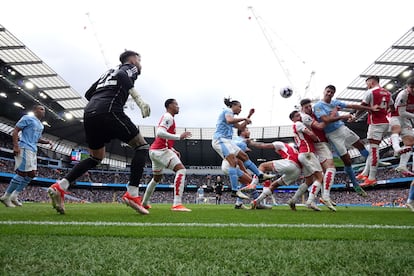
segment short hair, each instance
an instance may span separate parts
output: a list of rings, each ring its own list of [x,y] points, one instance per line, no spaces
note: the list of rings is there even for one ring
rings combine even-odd
[[[300,104],[303,108],[303,106],[312,102],[309,98],[304,98],[306,99],[302,99],[300,102]]]
[[[327,85],[325,88],[325,90],[329,89],[334,91],[335,93],[336,91],[336,87],[333,85]]]
[[[34,104],[31,109],[33,111],[37,109],[39,107],[43,107],[44,109],[44,105],[40,104]]]
[[[140,56],[137,52],[129,50],[125,50],[120,56],[119,59],[122,64],[124,64],[130,56]]]
[[[171,98],[169,99],[167,99],[164,104],[165,108],[168,108],[169,105],[175,101],[177,101],[175,99]]]
[[[236,100],[231,100],[231,98],[224,98],[224,102],[226,106],[231,108],[232,106],[236,104],[240,104],[240,102]]]
[[[292,120],[294,116],[298,113],[300,112],[296,110],[295,110],[293,111],[289,114],[290,121],[291,120]]]
[[[240,129],[237,129],[237,135],[240,136],[242,132],[244,132],[246,129],[246,127],[244,127]]]
[[[414,85],[414,77],[410,77],[406,82],[406,85]]]
[[[367,77],[365,81],[372,80],[370,79],[374,80],[379,83],[380,79],[378,76],[374,75],[371,75]]]

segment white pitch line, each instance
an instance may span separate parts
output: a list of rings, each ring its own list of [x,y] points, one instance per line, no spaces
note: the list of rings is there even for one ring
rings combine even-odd
[[[231,227],[254,228],[322,228],[345,229],[404,229],[402,230],[414,229],[414,226],[406,225],[384,225],[344,224],[257,224],[235,223],[151,223],[129,222],[105,222],[101,221],[95,222],[83,222],[71,221],[67,222],[51,221],[0,221],[0,225],[46,225],[59,226],[63,225],[78,226],[130,226],[137,227],[135,226],[144,227],[203,227],[220,228]]]

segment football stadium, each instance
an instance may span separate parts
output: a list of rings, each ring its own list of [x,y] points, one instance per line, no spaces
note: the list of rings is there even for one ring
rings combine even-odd
[[[264,202],[263,208],[251,209],[251,199],[244,199],[241,206],[232,195],[229,177],[222,170],[222,159],[211,147],[214,128],[177,128],[177,133],[191,130],[192,138],[176,141],[174,148],[180,152],[187,174],[182,201],[192,212],[170,212],[174,188],[174,172],[166,170],[152,197],[148,215],[141,215],[121,202],[128,183],[133,152],[127,144],[114,140],[106,145],[107,155],[100,165],[81,176],[65,196],[66,212],[63,216],[53,209],[48,196],[48,187],[67,174],[75,165],[89,157],[83,126],[83,113],[87,100],[5,27],[0,26],[0,195],[4,194],[14,175],[13,131],[16,123],[35,104],[42,104],[46,110],[43,137],[53,143],[37,145],[37,175],[18,196],[22,206],[0,206],[0,275],[413,275],[414,212],[405,206],[414,174],[403,174],[396,170],[400,159],[394,153],[389,136],[383,139],[379,146],[381,164],[378,169],[376,185],[365,188],[367,196],[363,197],[355,192],[339,157],[334,158],[337,171],[330,196],[336,205],[336,212],[331,211],[317,200],[321,212],[306,208],[307,193],[302,196],[293,212],[287,203],[305,180],[301,176],[292,184],[279,186]],[[414,26],[396,41],[364,71],[357,76],[344,90],[337,93],[336,99],[352,104],[359,104],[362,99],[361,91],[366,90],[365,81],[370,75],[380,76],[380,85],[391,92],[393,99],[404,89],[406,80],[414,75]],[[263,143],[281,142],[294,144],[292,125],[264,127],[250,127],[250,138]],[[255,164],[282,158],[272,150],[252,148],[248,155]],[[345,124],[367,144],[366,112],[355,122]],[[365,159],[357,149],[350,149],[354,172],[359,173],[365,165]],[[151,163],[148,158],[139,187],[139,195],[143,194],[152,177]],[[140,131],[150,144],[154,141],[157,133],[156,126],[139,126]],[[224,185],[220,201],[217,200],[216,177],[221,176]],[[266,182],[260,182],[256,187],[259,194],[263,191]],[[341,114],[355,112],[345,108]],[[411,158],[408,163],[411,171],[413,163]]]

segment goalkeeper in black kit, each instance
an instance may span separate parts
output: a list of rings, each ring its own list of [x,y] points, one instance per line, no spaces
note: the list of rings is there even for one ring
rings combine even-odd
[[[114,139],[118,139],[128,144],[134,150],[134,154],[131,164],[129,183],[127,187],[127,191],[122,198],[123,202],[141,214],[148,214],[148,211],[142,207],[141,199],[138,195],[138,186],[143,173],[143,170],[148,153],[148,144],[142,136],[139,130],[131,120],[124,112],[124,106],[129,96],[131,96],[139,107],[143,118],[150,116],[150,106],[144,102],[140,95],[134,87],[134,83],[141,72],[141,58],[139,54],[133,51],[124,51],[120,56],[121,65],[104,73],[88,90],[85,95],[86,99],[89,101],[84,111],[84,127],[86,139],[89,149],[90,157],[82,161],[73,168],[65,177],[48,188],[48,194],[56,211],[61,214],[65,214],[64,196],[72,183],[79,177],[89,170],[99,165],[105,156],[105,144]]]

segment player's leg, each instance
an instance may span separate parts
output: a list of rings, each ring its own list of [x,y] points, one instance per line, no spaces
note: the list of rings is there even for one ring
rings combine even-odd
[[[413,213],[414,211],[414,181],[412,181],[410,186],[408,198],[406,205]]]

